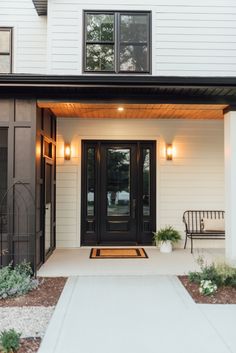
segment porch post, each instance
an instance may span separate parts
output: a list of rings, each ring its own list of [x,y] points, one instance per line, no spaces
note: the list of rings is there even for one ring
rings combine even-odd
[[[225,208],[226,226],[225,224],[226,236],[225,249],[226,261],[231,264],[236,266],[236,111],[230,111],[224,114],[224,128],[225,162]]]

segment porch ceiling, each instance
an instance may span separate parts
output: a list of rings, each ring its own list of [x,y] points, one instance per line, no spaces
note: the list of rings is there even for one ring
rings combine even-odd
[[[228,105],[216,105],[172,104],[98,104],[55,102],[39,101],[37,105],[41,108],[49,108],[57,117],[94,118],[106,119],[110,118],[129,119],[210,119],[219,120],[223,119],[223,111]],[[118,110],[119,106],[123,108],[123,110]]]

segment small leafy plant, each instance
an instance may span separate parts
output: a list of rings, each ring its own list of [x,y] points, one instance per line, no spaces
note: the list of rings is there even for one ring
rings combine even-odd
[[[199,290],[200,293],[206,296],[210,295],[216,292],[217,290],[217,285],[210,280],[201,280]]]
[[[34,289],[38,287],[38,280],[32,278],[32,270],[30,264],[24,261],[20,264],[15,266],[15,267],[11,264],[0,269],[0,299],[5,299],[9,297],[13,297],[23,295],[30,291],[30,290]]]
[[[11,330],[5,330],[0,333],[0,350],[1,350],[5,353],[10,353],[15,352],[19,349],[20,345],[20,338],[21,334],[16,332],[14,329],[9,329]]]
[[[153,239],[156,243],[157,244],[167,241],[170,241],[172,244],[177,243],[180,239],[181,241],[181,237],[180,233],[171,226],[166,226],[165,228],[161,228],[159,231],[155,232],[153,232]]]

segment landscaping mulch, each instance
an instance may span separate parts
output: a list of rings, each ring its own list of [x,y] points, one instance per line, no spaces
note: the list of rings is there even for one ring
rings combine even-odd
[[[41,338],[24,338],[26,339],[21,339],[20,346],[19,350],[17,350],[17,353],[34,353],[38,352],[39,347],[41,342]]]
[[[40,284],[37,289],[31,291],[25,295],[18,297],[6,299],[0,299],[0,307],[13,307],[17,306],[21,307],[26,306],[42,306],[47,307],[56,305],[67,280],[67,277],[50,277],[44,278],[40,277],[39,280]]]
[[[188,276],[180,276],[178,277],[188,292],[196,303],[205,304],[236,304],[236,288],[234,287],[227,286],[223,286],[217,289],[217,292],[209,296],[205,296],[199,293],[199,285],[188,280]]]

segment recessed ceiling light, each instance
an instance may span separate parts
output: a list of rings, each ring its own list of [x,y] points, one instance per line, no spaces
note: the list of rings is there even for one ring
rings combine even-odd
[[[119,111],[124,111],[124,107],[121,106],[116,109]]]

